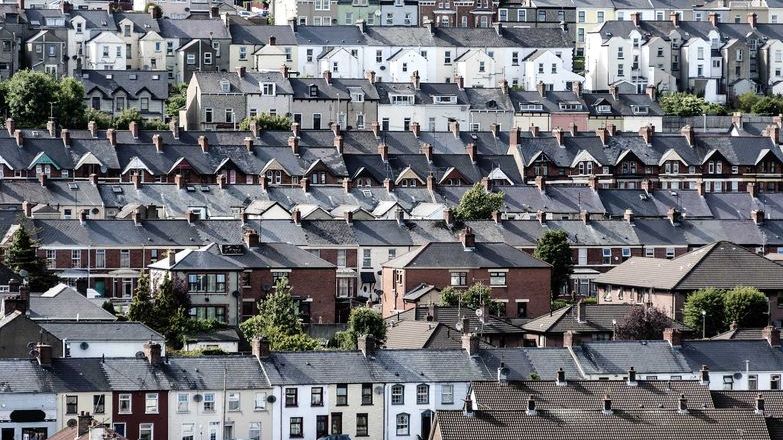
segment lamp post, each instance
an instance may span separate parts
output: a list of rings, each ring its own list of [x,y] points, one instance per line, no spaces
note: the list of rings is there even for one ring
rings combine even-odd
[[[706,339],[706,310],[701,310],[702,320],[702,327],[703,339]]]

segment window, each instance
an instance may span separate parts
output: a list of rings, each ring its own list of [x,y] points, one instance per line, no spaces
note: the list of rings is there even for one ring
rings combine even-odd
[[[72,250],[71,261],[71,266],[74,267],[81,267],[81,249],[77,250]]]
[[[581,23],[585,23],[586,14],[585,11],[579,11],[578,14],[578,22]]]
[[[258,422],[250,422],[249,427],[248,436],[249,440],[261,440],[261,424]]]
[[[673,259],[675,255],[675,251],[674,248],[670,247],[667,247],[666,250],[666,254],[665,254],[667,259]]]
[[[748,375],[748,390],[757,390],[758,388],[758,376],[756,375]]]
[[[177,413],[185,413],[189,412],[189,394],[185,393],[179,393],[177,396]]]
[[[451,384],[445,384],[441,386],[441,394],[440,401],[441,399],[441,404],[445,405],[449,405],[454,403],[454,386]]]
[[[214,412],[215,410],[215,394],[213,393],[205,393],[203,396],[203,411],[206,412]]]
[[[227,406],[227,410],[237,412],[235,411],[240,411],[240,394],[237,392],[231,392],[233,393],[228,393],[227,400],[228,401]]]
[[[139,425],[139,440],[153,440],[153,423],[143,423]]]
[[[158,393],[145,393],[145,414],[158,414]]]
[[[356,417],[356,437],[363,437],[368,436],[368,413],[359,413]]]
[[[451,285],[454,286],[463,286],[467,285],[467,272],[452,272],[451,275]]]
[[[148,112],[149,110],[149,98],[140,98],[140,110],[143,112]]]
[[[196,58],[195,54],[189,53],[188,53],[186,57],[186,63],[189,65],[195,65],[196,63]]]
[[[546,11],[542,10],[539,10],[537,14],[537,21],[541,22],[546,21]]]
[[[66,414],[77,414],[78,412],[78,396],[72,395],[67,395],[66,398]]]
[[[396,416],[396,435],[401,436],[409,436],[409,424],[410,418],[409,414],[405,413],[401,413]]]
[[[348,384],[337,384],[336,393],[336,406],[348,406]]]
[[[126,249],[122,249],[120,252],[120,267],[123,268],[130,268],[130,250]]]
[[[624,59],[624,48],[622,47],[618,47],[617,52],[617,59],[621,59],[620,60]]]
[[[303,437],[303,417],[290,417],[289,433],[290,437],[299,438]]]
[[[724,375],[723,378],[723,390],[732,390],[734,381],[732,375]]]
[[[47,267],[51,269],[56,268],[56,251],[54,250],[45,250],[46,253]]]
[[[429,386],[425,384],[419,384],[416,389],[417,403],[419,405],[424,405],[429,404]]]
[[[391,389],[391,405],[404,405],[404,385],[398,384],[394,384]]]
[[[286,388],[285,393],[285,407],[298,407],[298,390],[295,388]]]
[[[208,123],[212,123],[213,121],[213,109],[211,108],[205,108],[204,113],[204,122]]]
[[[369,249],[363,249],[362,267],[365,268],[371,268],[372,266],[371,250]]]
[[[486,70],[485,62],[484,61],[480,61],[479,64],[479,72],[485,72]]]
[[[105,413],[105,395],[101,394],[93,395],[93,414],[101,414]]]
[[[315,387],[311,388],[311,406],[323,406],[323,388],[321,387]],[[285,405],[288,406],[290,405]]]
[[[625,261],[631,257],[631,249],[626,247],[625,247],[623,248],[622,249],[622,260]]]
[[[598,11],[597,14],[597,22],[599,23],[603,23],[605,20],[603,11]]]
[[[778,390],[780,389],[781,381],[781,376],[778,374],[772,374],[770,380],[770,389],[773,390]]]
[[[131,394],[120,394],[118,398],[119,407],[117,412],[120,414],[132,414],[131,398]]]
[[[365,127],[365,115],[362,113],[358,113],[356,117],[356,121],[357,129],[364,129]]]
[[[225,293],[226,289],[226,275],[223,273],[211,273],[207,274],[201,273],[203,274],[188,274],[188,282],[189,292],[208,293]]]
[[[266,401],[267,397],[266,393],[261,392],[257,392],[255,396],[254,405],[255,410],[261,410],[265,409],[266,405]]]
[[[362,384],[361,405],[373,405],[373,388],[372,384]]]
[[[499,272],[490,272],[490,285],[493,286],[505,286],[506,284],[506,277],[507,273],[498,271]]]
[[[524,9],[518,9],[517,12],[517,21],[521,22],[525,22],[526,20],[526,10]]]
[[[602,251],[602,264],[607,265],[607,264],[611,264],[611,248],[603,248]]]

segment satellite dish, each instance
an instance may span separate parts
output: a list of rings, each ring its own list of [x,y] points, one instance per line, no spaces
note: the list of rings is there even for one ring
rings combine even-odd
[[[30,350],[34,349],[36,346],[37,345],[36,342],[30,342],[27,344],[27,348]]]
[[[463,326],[461,321],[458,321],[455,326],[458,331],[462,331],[463,330]]]
[[[374,387],[374,392],[379,395],[383,394],[383,386],[379,386],[381,385]]]
[[[143,351],[139,351],[135,353],[135,357],[139,359],[142,359],[146,357],[144,352]]]
[[[274,403],[276,400],[276,396],[272,395],[268,395],[266,400],[267,400],[268,403]]]
[[[476,316],[480,318],[484,315],[484,313],[482,309],[477,309],[475,312]]]
[[[37,358],[40,354],[40,352],[36,349],[34,349],[29,351],[29,357],[32,358]]]
[[[88,343],[85,341],[84,341],[80,343],[80,348],[83,350],[87,350],[89,347],[89,343]]]
[[[75,427],[77,424],[78,423],[76,419],[75,419],[72,418],[67,421],[67,426],[70,427]]]
[[[743,376],[741,372],[736,372],[738,373],[734,373],[733,378],[734,376],[734,379],[738,380],[742,378],[742,376]]]
[[[193,401],[197,402],[201,402],[203,400],[203,396],[200,394],[195,394],[193,397]]]

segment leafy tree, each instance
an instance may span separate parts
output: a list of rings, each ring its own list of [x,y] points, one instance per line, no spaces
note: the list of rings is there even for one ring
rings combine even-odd
[[[309,336],[305,333],[299,318],[299,308],[291,293],[291,289],[286,278],[278,281],[273,292],[263,300],[259,301],[259,313],[240,324],[240,329],[247,340],[262,336],[267,338],[270,344],[270,349],[275,351],[286,350],[292,351],[311,350],[318,347],[320,343]]]
[[[744,286],[739,286],[724,293],[725,317],[724,327],[732,322],[736,322],[740,327],[761,327],[767,325],[768,321],[768,300],[766,295],[755,288]]]
[[[748,92],[741,95],[737,98],[737,109],[744,113],[749,113],[753,112],[753,106],[762,98],[757,94],[752,92]]]
[[[551,287],[551,291],[555,294],[559,293],[564,286],[567,286],[568,280],[572,270],[572,256],[567,233],[562,230],[547,230],[541,235],[537,241],[537,245],[533,255],[538,258],[552,265]]]
[[[480,282],[477,282],[465,290],[458,290],[451,286],[446,287],[441,290],[441,305],[456,306],[460,305],[472,309],[479,309],[486,306],[490,314],[496,316],[500,315],[501,308],[505,306],[491,298],[491,289]]]
[[[79,81],[72,77],[64,77],[59,83],[55,99],[58,120],[63,127],[77,127],[84,124],[85,113],[84,96],[85,91],[82,82]]]
[[[381,342],[385,341],[386,335],[386,325],[381,315],[373,309],[368,307],[359,307],[351,310],[348,321],[348,327],[346,331],[339,332],[334,336],[340,348],[346,350],[352,350],[356,348],[357,340],[360,335],[371,335],[377,341]]]
[[[128,129],[130,122],[134,121],[139,124],[143,124],[143,118],[139,110],[136,108],[129,107],[124,110],[114,117],[112,123],[112,127],[119,129]]]
[[[57,81],[50,75],[43,72],[27,70],[22,70],[13,75],[7,82],[6,87],[7,92],[6,99],[10,115],[14,118],[17,125],[21,127],[40,127],[46,125],[50,112],[50,103],[56,101],[58,88]]]
[[[18,274],[24,269],[27,273],[27,281],[30,289],[34,292],[41,292],[47,290],[52,287],[58,282],[58,278],[49,270],[45,258],[37,256],[38,243],[32,239],[25,226],[21,225],[13,234],[11,243],[5,253],[5,264],[13,271]]]
[[[503,205],[504,193],[500,192],[496,193],[486,191],[480,183],[476,183],[472,188],[464,193],[455,209],[455,214],[458,219],[465,220],[476,220],[489,219],[494,211],[499,211]]]
[[[765,96],[757,99],[757,101],[752,105],[751,110],[754,113],[761,115],[775,115],[780,114],[783,110],[783,99],[778,96]]]
[[[147,273],[143,273],[137,280],[137,285],[132,299],[127,312],[128,320],[142,322],[149,325],[150,324],[155,312],[150,289],[150,281]]]
[[[708,103],[702,98],[692,94],[684,92],[676,92],[661,96],[659,103],[661,107],[666,114],[686,117],[689,116],[695,116],[703,114],[725,114],[725,108],[719,105]]]
[[[179,110],[184,108],[187,103],[187,88],[188,86],[185,82],[172,87],[169,94],[169,97],[166,101],[165,106],[165,114],[171,117],[175,117],[179,115]]]
[[[259,129],[264,130],[286,130],[290,129],[292,121],[287,117],[279,115],[273,115],[262,113],[253,118],[247,117],[240,122],[239,129],[245,131],[249,130],[251,121],[255,120]]]
[[[146,130],[166,130],[170,127],[166,122],[158,118],[151,119],[142,119],[142,128]]]
[[[666,314],[654,307],[632,307],[617,326],[615,332],[616,339],[631,340],[652,340],[661,339],[664,329],[671,326],[671,321]]]
[[[112,128],[112,118],[109,114],[96,109],[88,108],[85,112],[84,117],[84,127],[91,121],[95,121],[99,129],[105,129]]]
[[[693,329],[702,329],[702,310],[706,312],[705,321],[706,336],[712,336],[725,329],[725,312],[724,291],[714,288],[704,288],[696,291],[690,294],[685,302],[683,312],[684,321],[685,325]]]

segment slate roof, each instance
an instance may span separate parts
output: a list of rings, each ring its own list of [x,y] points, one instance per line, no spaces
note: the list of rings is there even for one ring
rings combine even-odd
[[[82,70],[80,80],[84,83],[85,93],[89,93],[96,88],[108,98],[113,99],[114,94],[121,90],[127,92],[129,96],[136,97],[142,90],[147,90],[155,98],[161,100],[167,99],[169,94],[168,83],[168,75],[166,71],[132,70]],[[107,142],[102,140],[100,143],[106,144]]]
[[[684,394],[688,401],[688,407],[713,409],[713,403],[708,387],[696,381],[655,381],[639,380],[636,385],[631,386],[625,381],[599,381],[567,380],[565,385],[559,385],[553,380],[539,380],[537,381],[511,381],[504,385],[496,381],[476,382],[471,383],[472,397],[480,410],[526,410],[528,398],[533,397],[538,409],[578,409],[589,410],[598,408],[605,394],[611,395],[613,408],[630,410],[642,408],[657,409],[676,409],[680,395]]]
[[[719,334],[712,337],[711,339],[718,340],[758,340],[765,339],[762,332],[764,330],[761,328],[734,328],[736,329],[731,329]]]
[[[164,18],[159,21],[161,36],[165,38],[177,38],[185,40],[196,39],[224,39],[231,38],[229,31],[221,19],[176,19]]]
[[[529,254],[515,248],[505,243],[477,243],[473,249],[465,249],[462,243],[448,242],[434,242],[384,263],[383,267],[405,268],[409,269],[424,268],[548,268],[550,265],[533,257]]]
[[[581,322],[577,320],[577,305],[570,305],[541,316],[530,321],[521,327],[528,331],[538,333],[564,333],[569,330],[579,333],[604,332],[613,332],[615,327],[613,322],[622,323],[627,315],[635,308],[643,306],[628,304],[585,304],[584,308],[585,312]],[[670,320],[671,326],[682,330],[687,329],[679,323]]]
[[[248,248],[243,246],[242,255],[234,255],[222,254],[220,246],[212,244],[197,250],[190,249],[179,252],[175,255],[175,262],[172,266],[166,258],[150,265],[150,267],[170,270],[184,271],[193,270],[242,270],[248,268],[287,268],[296,269],[333,268],[334,265],[296,246],[285,243],[269,243],[261,242],[258,247]]]
[[[225,92],[221,89],[220,84],[222,80],[230,81],[230,93],[261,94],[261,83],[275,83],[275,93],[278,95],[287,95],[294,94],[289,80],[283,76],[281,72],[245,72],[241,78],[234,72],[194,72],[194,76],[200,88],[202,94],[214,94],[225,95]]]
[[[731,288],[741,285],[747,285],[763,290],[777,289],[783,282],[783,268],[775,263],[733,243],[725,242],[716,242],[670,260],[633,257],[608,272],[598,276],[595,283],[642,287],[651,287],[664,290],[672,290],[691,291],[706,287]]]
[[[115,321],[116,317],[91,301],[74,289],[64,284],[60,284],[41,294],[32,293],[30,297],[30,318],[36,320],[76,320],[77,318],[81,320],[94,320]]]
[[[585,375],[599,375],[604,374],[625,375],[630,367],[634,367],[639,374],[651,374],[662,373],[681,374],[697,371],[701,368],[701,364],[694,370],[685,356],[679,350],[674,350],[667,341],[608,341],[604,342],[591,342],[572,347],[575,358]]]
[[[144,342],[150,340],[161,341],[165,339],[162,335],[140,322],[120,321],[87,321],[80,318],[80,321],[41,321],[37,322],[40,327],[57,338],[63,340],[123,341],[140,341]]]
[[[34,393],[39,394],[56,392],[47,378],[44,370],[35,360],[23,359],[0,359],[0,395],[14,393]]]
[[[252,25],[236,24],[232,23],[229,27],[232,40],[232,44],[265,45],[269,44],[269,37],[274,36],[276,40],[276,45],[296,45],[297,41],[296,37],[291,27],[287,25]]]
[[[690,366],[693,371],[699,371],[702,365],[707,365],[711,371],[730,372],[744,371],[748,364],[752,370],[761,371],[780,371],[783,364],[783,352],[778,348],[771,347],[766,340],[689,340],[684,342],[679,350]]]
[[[250,356],[203,356],[199,357],[171,357],[160,367],[170,382],[172,390],[224,390],[224,378],[226,381],[225,388],[231,390],[256,389],[264,389],[270,386],[256,357]]]
[[[718,438],[729,440],[769,439],[764,417],[742,410],[690,410],[685,414],[678,414],[676,410],[661,410],[641,409],[616,411],[611,415],[605,415],[598,408],[591,410],[541,410],[534,416],[527,416],[524,411],[478,411],[472,416],[465,416],[462,411],[437,411],[438,429],[443,440],[463,439],[482,440],[523,440],[527,439],[548,440],[580,440],[588,438],[595,440],[668,439],[677,438]]]

